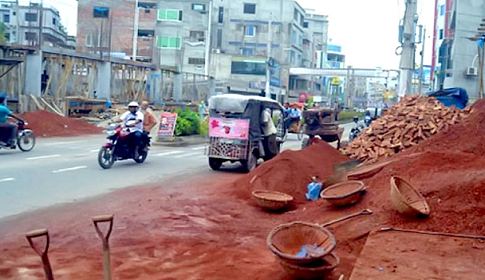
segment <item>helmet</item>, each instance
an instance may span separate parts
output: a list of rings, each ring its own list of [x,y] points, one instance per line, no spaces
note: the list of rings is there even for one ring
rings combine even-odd
[[[133,101],[134,102],[130,102],[128,105],[128,107],[139,107],[139,104],[137,102]]]
[[[354,116],[353,119],[354,122],[358,122],[359,118],[358,116]]]
[[[7,94],[5,93],[0,93],[0,103],[3,103],[7,98]]]

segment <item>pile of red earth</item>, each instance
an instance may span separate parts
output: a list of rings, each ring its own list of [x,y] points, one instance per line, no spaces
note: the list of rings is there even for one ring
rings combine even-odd
[[[29,112],[20,116],[28,122],[28,128],[33,130],[35,134],[40,137],[62,137],[79,136],[89,134],[97,134],[102,132],[102,128],[96,126],[81,120],[65,117],[52,113],[46,111],[40,110],[41,111]]]
[[[293,196],[296,202],[302,202],[306,200],[305,195],[307,188],[306,186],[311,182],[313,176],[317,176],[322,181],[329,177],[333,174],[335,164],[349,160],[348,157],[343,155],[337,150],[324,141],[320,140],[318,142],[300,151],[285,150],[270,161],[264,163],[252,172],[237,180],[234,187],[234,191],[237,196],[241,198],[247,198],[251,196],[251,192],[255,190],[271,190],[286,193]]]

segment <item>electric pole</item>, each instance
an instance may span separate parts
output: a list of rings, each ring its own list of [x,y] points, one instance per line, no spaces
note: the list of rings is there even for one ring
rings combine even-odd
[[[44,11],[43,4],[43,0],[42,0],[40,4],[39,13],[39,39],[38,37],[39,42],[39,46],[40,50],[42,50],[43,42],[43,24],[44,16],[43,18]],[[19,14],[17,14],[17,17],[19,17]]]
[[[411,93],[412,87],[412,71],[414,68],[415,40],[415,35],[417,19],[417,0],[406,0],[406,7],[403,26],[402,41],[402,50],[400,64],[399,91],[399,96],[402,97],[406,95]]]
[[[139,18],[139,1],[137,0],[135,2],[135,10],[133,38],[132,58],[132,60],[136,61],[137,55],[138,38]]]
[[[423,33],[422,48],[421,52],[420,71],[418,89],[418,94],[422,94],[422,90],[423,78],[424,71],[423,67],[424,59],[425,46],[426,38],[426,30],[424,27]]]
[[[272,13],[270,13],[270,17],[268,23],[268,32],[267,53],[267,59],[266,74],[265,93],[265,97],[270,98],[271,98],[270,85],[271,74],[272,60],[271,56],[272,46]]]

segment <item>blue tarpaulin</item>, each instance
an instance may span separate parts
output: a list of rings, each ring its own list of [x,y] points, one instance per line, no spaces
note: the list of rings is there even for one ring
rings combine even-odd
[[[469,98],[465,89],[461,88],[450,88],[441,90],[438,91],[430,92],[425,95],[429,96],[434,97],[437,99],[446,106],[450,107],[450,106],[454,105],[455,106],[459,109],[463,109],[467,106],[469,99]]]

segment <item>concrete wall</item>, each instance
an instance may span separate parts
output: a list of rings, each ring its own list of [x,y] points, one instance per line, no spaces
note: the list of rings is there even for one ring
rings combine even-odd
[[[41,74],[43,73],[42,68],[42,61],[43,57],[42,52],[38,52],[33,54],[27,55],[26,60],[25,82],[24,95],[32,95],[36,97],[41,97]]]
[[[456,25],[454,38],[451,55],[452,59],[452,64],[451,77],[445,78],[444,87],[461,87],[466,89],[471,99],[475,99],[478,98],[478,77],[465,75],[466,68],[472,66],[472,62],[477,53],[477,43],[473,41],[468,40],[467,37],[473,37],[476,33],[477,28],[485,16],[485,2],[478,0],[461,0],[456,2]]]

